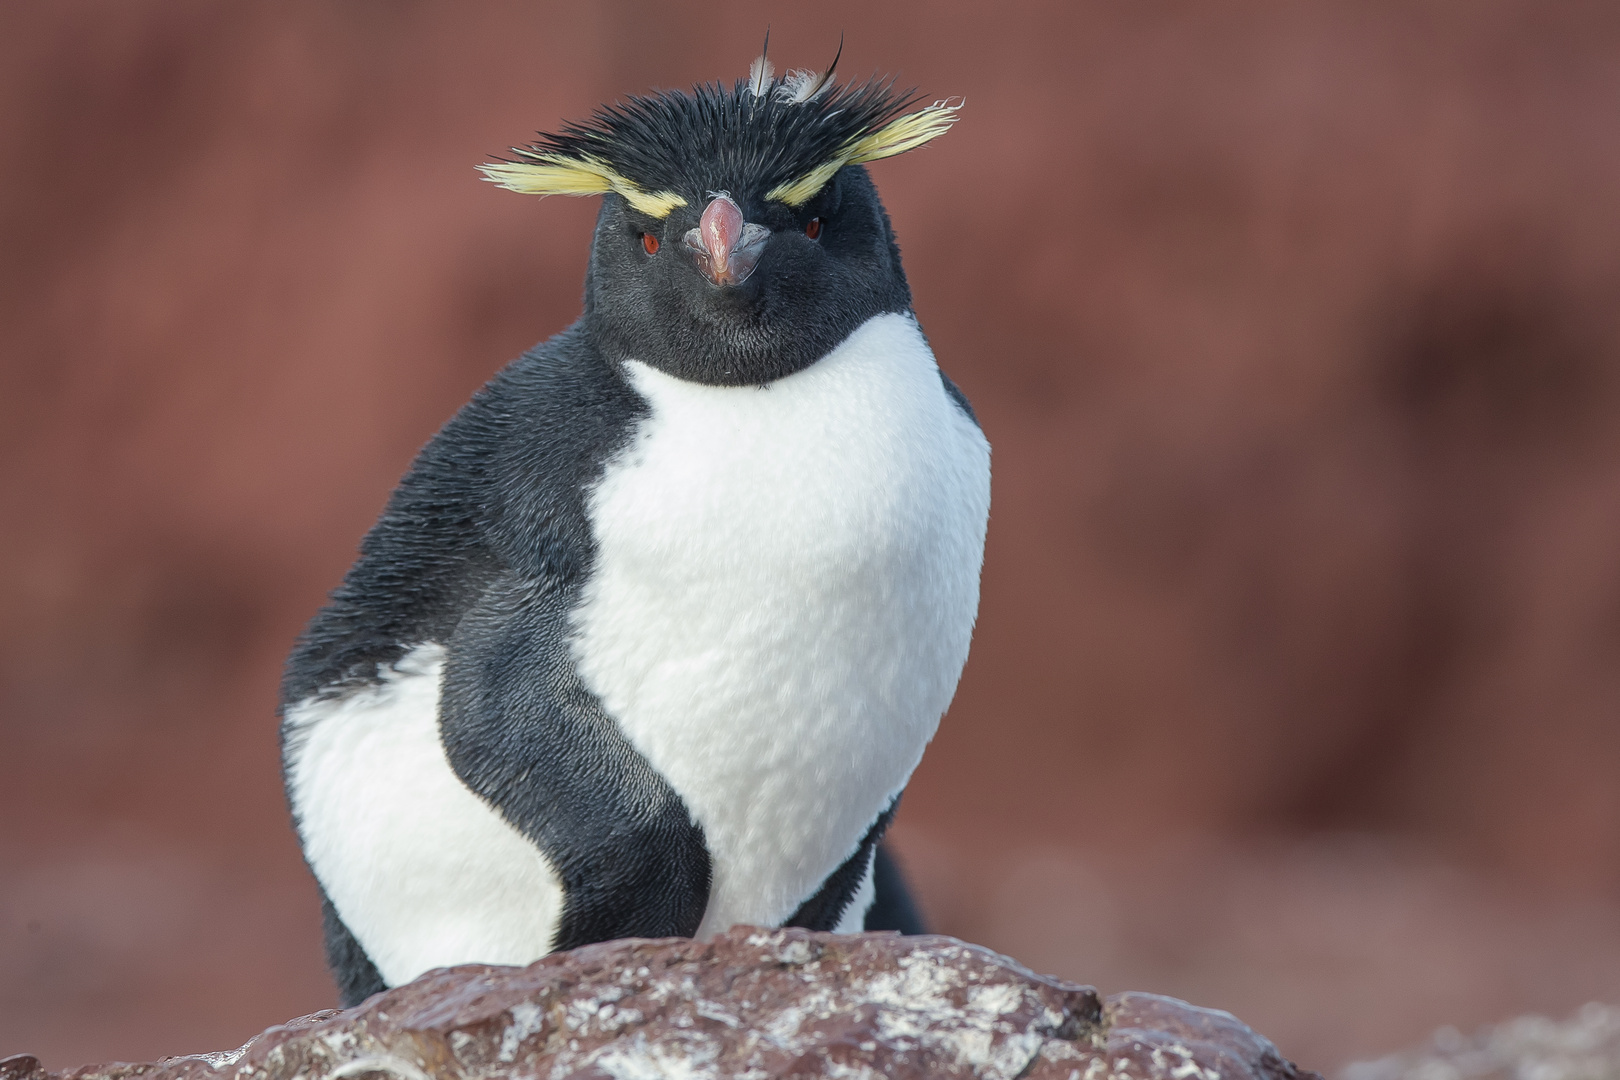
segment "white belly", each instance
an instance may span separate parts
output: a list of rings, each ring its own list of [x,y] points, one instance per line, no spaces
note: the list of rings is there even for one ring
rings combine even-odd
[[[526,964],[547,954],[562,907],[561,883],[541,852],[461,782],[451,768],[440,738],[437,717],[444,653],[440,644],[420,644],[386,674],[383,683],[331,702],[312,698],[287,710],[285,725],[290,794],[307,858],[334,906],[389,985],[399,985],[434,967],[473,962]]]
[[[711,900],[699,934],[712,934],[739,922],[774,924],[788,917],[853,852],[870,824],[907,781],[956,688],[975,619],[989,496],[989,448],[980,431],[948,398],[928,346],[911,316],[876,316],[813,366],[764,388],[709,387],[676,380],[638,362],[627,365],[634,385],[652,408],[630,446],[609,465],[588,504],[598,550],[590,582],[574,615],[574,655],[581,675],[638,750],[669,780],[701,826],[715,863]]]

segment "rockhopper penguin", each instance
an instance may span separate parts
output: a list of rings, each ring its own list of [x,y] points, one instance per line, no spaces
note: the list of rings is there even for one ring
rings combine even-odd
[[[873,900],[874,848],[954,692],[975,621],[989,498],[989,448],[964,397],[939,369],[916,319],[891,225],[863,164],[916,148],[949,128],[959,105],[917,103],[882,81],[837,85],[828,73],[795,72],[776,80],[762,56],[747,79],[630,99],[482,169],[501,186],[533,194],[602,194],[579,321],[501,370],[423,449],[362,544],[358,560],[298,642],[285,670],[281,728],[286,786],[304,853],[323,891],[328,952],[345,1006],[435,967],[467,962],[526,964],[550,952],[619,937],[706,936],[740,923],[858,931]]]

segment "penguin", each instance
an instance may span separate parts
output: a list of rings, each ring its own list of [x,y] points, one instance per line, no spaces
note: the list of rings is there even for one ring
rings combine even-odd
[[[905,911],[906,897],[877,846],[962,674],[975,621],[990,494],[990,449],[966,397],[940,369],[916,316],[893,229],[865,165],[922,146],[952,126],[961,102],[924,104],[882,80],[837,84],[832,70],[775,75],[763,54],[744,79],[628,98],[481,167],[489,181],[529,195],[601,195],[578,320],[498,372],[422,449],[361,544],[358,559],[298,640],[285,667],[279,716],[285,787],[303,854],[320,886],[328,959],[345,1007],[439,967],[470,962],[525,965],[549,953],[616,938],[705,937],[739,924],[854,932]]]

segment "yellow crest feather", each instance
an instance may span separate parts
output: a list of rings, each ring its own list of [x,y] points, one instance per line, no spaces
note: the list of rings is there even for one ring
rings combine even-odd
[[[798,179],[779,185],[767,194],[767,198],[797,207],[804,204],[825,186],[844,165],[867,163],[898,155],[921,146],[949,130],[965,101],[947,99],[894,119],[880,128],[849,141],[833,157]]]
[[[848,163],[848,159],[841,153],[795,181],[779,185],[766,194],[767,199],[778,201],[794,207],[801,206],[821,190],[838,170]]]
[[[945,100],[898,118],[853,143],[849,164],[860,164],[898,155],[921,146],[949,130],[958,118],[957,114],[966,102]]]
[[[639,212],[658,219],[666,218],[673,209],[686,205],[686,199],[672,191],[647,193],[597,158],[579,157],[514,148],[514,152],[527,161],[497,162],[478,166],[487,179],[509,190],[541,196],[553,195],[584,196],[617,192]]]

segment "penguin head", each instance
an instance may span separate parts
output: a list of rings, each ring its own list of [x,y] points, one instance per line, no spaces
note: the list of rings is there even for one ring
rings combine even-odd
[[[944,101],[913,110],[917,99],[880,80],[840,87],[831,80],[836,62],[823,74],[796,71],[777,81],[763,53],[746,79],[629,99],[514,152],[515,159],[481,166],[488,179],[513,190],[535,194],[603,195],[586,281],[585,327],[610,361],[639,360],[681,379],[713,385],[762,385],[812,365],[874,314],[910,310],[909,290],[888,218],[863,164],[918,147],[950,128],[961,104]]]

